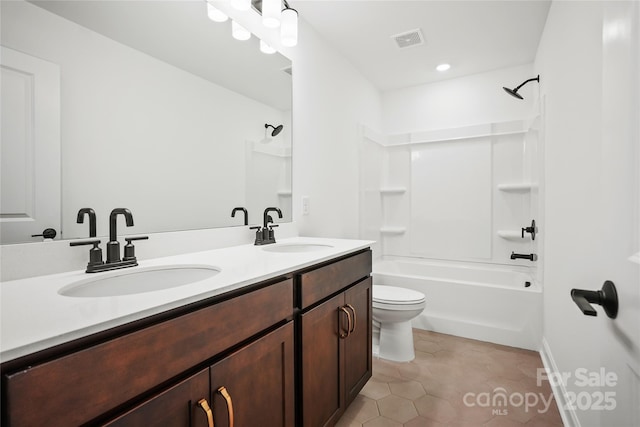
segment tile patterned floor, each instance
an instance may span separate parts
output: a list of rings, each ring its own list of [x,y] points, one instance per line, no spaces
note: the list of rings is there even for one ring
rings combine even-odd
[[[512,426],[547,427],[563,425],[548,382],[543,380],[538,386],[537,369],[542,367],[540,356],[535,352],[421,330],[414,330],[415,361],[407,363],[396,363],[374,358],[373,376],[340,420],[336,427],[438,427],[442,426],[461,427],[508,427]]]

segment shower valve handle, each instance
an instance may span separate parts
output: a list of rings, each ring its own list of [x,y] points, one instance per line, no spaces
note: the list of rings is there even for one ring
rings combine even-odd
[[[522,237],[524,240],[525,235],[524,237],[525,232],[531,234],[532,241],[533,240],[535,240],[535,236],[537,231],[535,220],[532,220],[531,225],[532,226],[521,228],[521,239]]]

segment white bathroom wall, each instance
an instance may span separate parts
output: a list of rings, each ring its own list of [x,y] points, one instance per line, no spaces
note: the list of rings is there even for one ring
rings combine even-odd
[[[500,69],[479,74],[386,92],[382,93],[383,117],[383,129],[388,135],[414,132],[458,128],[466,126],[504,122],[521,119],[530,116],[533,100],[531,95],[537,92],[536,85],[531,83],[523,87],[520,92],[524,96],[525,100],[518,100],[504,93],[503,86],[513,88],[534,75],[532,64]]]
[[[61,71],[62,199],[63,234],[66,238],[86,236],[86,225],[75,224],[75,213],[82,207],[92,207],[103,220],[113,207],[123,206],[132,210],[136,223],[133,233],[172,230],[172,218],[181,217],[185,230],[236,224],[229,216],[233,206],[245,206],[245,140],[260,140],[263,136],[263,122],[282,123],[283,112],[233,92],[98,34],[26,2],[3,2],[2,41],[4,45],[60,65]],[[108,223],[98,218],[98,234],[105,234]],[[138,191],[122,191],[123,187]],[[152,193],[159,197],[144,197]]]
[[[571,288],[599,289],[605,279],[600,273],[601,233],[607,233],[599,225],[603,207],[597,201],[600,180],[602,113],[602,6],[600,2],[569,2],[557,1],[552,3],[537,55],[535,68],[541,77],[541,101],[544,107],[545,179],[544,276],[544,318],[543,333],[546,352],[558,371],[573,375],[579,367],[595,373],[600,369],[600,353],[608,351],[600,343],[596,325],[607,320],[601,312],[593,318],[583,316],[570,297]],[[570,420],[569,426],[576,421],[583,426],[599,426],[599,411],[577,410],[578,420]],[[566,382],[567,391],[577,393],[594,390],[577,387],[575,379]]]
[[[301,235],[352,238],[357,238],[359,234],[359,156],[361,124],[379,131],[381,119],[381,101],[379,92],[349,63],[321,38],[302,18],[300,24],[300,38],[298,46],[288,51],[293,59],[293,139],[294,143],[293,182],[293,207],[294,217]],[[309,199],[309,215],[302,214],[302,196]]]
[[[377,254],[381,249],[380,245],[382,241],[380,229],[383,224],[383,201],[381,195],[380,188],[384,186],[388,161],[388,156],[382,144],[386,139],[384,136],[363,126],[362,131],[359,159],[359,181],[360,185],[359,208],[359,238],[376,241]]]

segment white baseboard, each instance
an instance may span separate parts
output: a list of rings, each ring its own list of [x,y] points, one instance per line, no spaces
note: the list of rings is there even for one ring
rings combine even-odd
[[[562,381],[557,381],[555,382],[550,382],[551,388],[559,410],[564,426],[569,427],[580,427],[581,425],[573,408],[569,407],[568,410],[566,405],[567,399],[567,391]],[[560,375],[559,371],[553,357],[548,343],[544,337],[542,339],[542,347],[539,353],[541,357],[544,368],[546,368],[549,374],[555,374],[556,377]]]

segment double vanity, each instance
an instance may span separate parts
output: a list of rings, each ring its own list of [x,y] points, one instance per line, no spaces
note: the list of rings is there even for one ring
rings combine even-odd
[[[2,424],[8,426],[56,425],[165,426],[333,426],[371,376],[371,254],[369,241],[331,239],[291,238],[266,246],[244,245],[139,262],[139,267],[91,275],[78,271],[2,283],[2,334],[1,338],[2,376]]]

